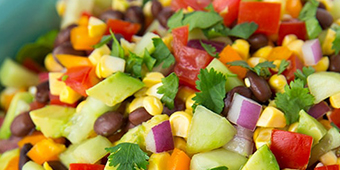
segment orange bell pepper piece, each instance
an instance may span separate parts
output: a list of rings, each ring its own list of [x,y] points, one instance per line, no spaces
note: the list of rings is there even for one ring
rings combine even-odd
[[[73,46],[74,49],[79,50],[93,50],[93,46],[99,42],[100,41],[102,36],[94,37],[90,37],[88,33],[88,29],[87,26],[79,26],[72,29],[70,35],[71,42]]]
[[[285,59],[286,61],[293,53],[288,47],[284,46],[279,46],[274,48],[273,48],[271,52],[270,53],[267,58],[269,60],[267,61],[281,60]]]
[[[66,149],[65,145],[56,143],[51,139],[44,139],[39,142],[35,144],[27,154],[27,156],[33,160],[35,162],[39,164],[43,164],[44,162],[49,161],[59,160],[58,155]]]
[[[239,60],[243,60],[241,56],[229,45],[227,45],[222,51],[219,55],[220,56],[219,60],[227,66],[233,73],[237,74],[240,79],[243,79],[245,77],[247,70],[246,68],[239,66],[231,66],[225,63],[236,61]]]
[[[67,68],[81,66],[92,66],[92,64],[88,57],[80,56],[65,54],[57,54],[56,56],[61,64],[65,67]]]
[[[3,169],[5,170],[19,170],[19,165],[18,167],[19,163],[19,156],[20,155],[16,156],[9,161],[7,166]]]
[[[18,144],[19,147],[22,148],[24,144],[28,143],[32,143],[30,144],[34,145],[41,141],[45,139],[47,139],[40,131],[36,131],[34,132],[30,135],[26,136],[19,141]],[[65,138],[64,138],[60,137],[62,138],[56,138],[52,140],[55,142],[61,144],[65,143]]]
[[[176,147],[173,151],[173,152],[170,157],[168,164],[168,166],[167,170],[186,170],[190,169],[190,157],[183,151],[177,148]]]

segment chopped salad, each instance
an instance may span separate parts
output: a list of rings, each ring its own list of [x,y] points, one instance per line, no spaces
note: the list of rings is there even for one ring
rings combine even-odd
[[[263,0],[259,1],[245,0],[130,0],[58,0],[55,8],[62,19],[59,30],[53,30],[21,48],[14,60],[6,58],[0,69],[0,81],[4,88],[1,93],[0,134],[0,170],[144,170],[282,170],[287,169],[339,170],[340,166],[340,14],[340,0]]]

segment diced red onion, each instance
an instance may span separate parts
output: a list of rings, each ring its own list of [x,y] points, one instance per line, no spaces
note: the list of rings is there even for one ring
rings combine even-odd
[[[147,135],[145,142],[146,142],[146,149],[154,153],[158,153],[173,150],[174,148],[174,143],[171,129],[171,125],[168,119],[167,121],[162,122],[159,124],[153,127]]]
[[[201,41],[206,44],[212,45],[212,46],[216,48],[216,52],[221,52],[225,46],[225,43],[219,42],[218,41],[204,40],[192,39],[194,40],[189,40],[187,44],[188,47],[197,48],[195,49],[205,50],[202,46],[200,42]]]
[[[331,110],[327,103],[325,101],[321,101],[321,102],[314,105],[308,110],[308,114],[315,118],[316,119],[320,118],[325,115],[325,114]]]
[[[236,152],[242,155],[247,156],[247,157],[253,153],[253,150],[254,144],[252,140],[250,140],[237,136],[235,136],[232,140],[222,147],[228,150]]]
[[[316,65],[318,62],[322,57],[322,52],[320,43],[318,39],[312,39],[314,40],[309,40],[304,43],[302,47],[302,51],[303,55],[302,54],[304,61],[305,65],[309,66]]]

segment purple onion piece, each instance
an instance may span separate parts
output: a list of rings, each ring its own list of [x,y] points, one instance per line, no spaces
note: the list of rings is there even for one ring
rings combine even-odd
[[[204,50],[204,49],[201,44],[200,41],[204,42],[203,43],[211,45],[216,48],[216,52],[221,52],[225,46],[225,43],[216,41],[206,40],[192,39],[194,40],[189,40],[187,44],[188,47],[194,48],[202,50]]]
[[[321,102],[314,105],[308,110],[308,114],[310,115],[316,119],[318,119],[325,115],[325,114],[331,110],[327,103],[325,101],[321,101]]]

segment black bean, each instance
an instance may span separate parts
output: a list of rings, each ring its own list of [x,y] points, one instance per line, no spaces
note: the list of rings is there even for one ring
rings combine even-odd
[[[267,101],[271,98],[272,94],[271,90],[268,83],[267,82],[264,78],[259,76],[255,73],[251,71],[248,71],[246,75],[246,79],[247,77],[250,83],[250,89],[254,95],[259,101],[263,103]]]
[[[67,168],[59,161],[49,161],[47,162],[50,167],[54,170],[67,170]]]
[[[123,20],[124,18],[124,13],[123,13],[120,11],[118,11],[110,9],[111,10],[108,10],[102,13],[99,18],[105,22],[107,22],[107,20],[112,19],[116,19]]]
[[[340,54],[336,55],[332,55],[330,58],[330,60],[329,71],[340,72]]]
[[[138,6],[131,6],[126,10],[125,15],[125,20],[133,23],[138,23],[142,25],[144,24],[145,20],[145,18],[142,8]]]
[[[322,9],[326,9],[326,6],[323,4],[325,3],[319,2],[318,8]]]
[[[333,18],[331,14],[326,10],[324,9],[318,8],[316,13],[316,17],[322,28],[325,29],[331,26],[333,22]]]
[[[113,111],[109,111],[100,116],[95,122],[94,126],[94,130],[98,135],[107,136],[113,135],[116,131],[120,129],[123,123],[123,116],[121,113]]]
[[[262,34],[254,34],[248,38],[248,42],[250,43],[250,47],[252,51],[255,51],[267,45],[268,45],[268,39],[266,35]]]
[[[185,102],[180,99],[176,98],[175,97],[174,104],[175,107],[174,108],[170,110],[168,107],[164,107],[163,110],[163,114],[166,114],[170,116],[171,114],[177,111],[180,111],[185,110]]]
[[[35,100],[41,103],[43,103],[47,104],[49,101],[49,91],[50,93],[49,86],[49,81],[46,81],[41,83],[36,86],[37,90],[37,91],[35,95]]]
[[[29,112],[24,112],[15,117],[12,123],[11,124],[10,128],[12,135],[21,137],[26,135],[30,132],[32,131],[32,130],[35,126],[29,114]]]
[[[78,55],[79,56],[86,56],[86,52],[85,51],[77,50],[74,49],[71,42],[67,42],[63,43],[56,47],[53,51],[53,55],[62,54]]]
[[[250,98],[251,98],[252,94],[251,90],[249,88],[242,86],[239,86],[235,87],[227,93],[226,98],[224,100],[225,105],[222,112],[222,115],[227,116],[228,113],[231,105],[231,103],[233,99],[234,94],[237,93],[245,97]]]
[[[77,26],[76,24],[73,24],[69,26],[59,32],[54,42],[54,47],[56,47],[66,42],[69,42],[70,40],[70,33],[73,28]]]
[[[136,109],[129,114],[129,118],[128,116],[130,122],[134,125],[138,125],[152,118],[152,115],[149,114],[144,107],[143,107]]]
[[[19,170],[21,170],[25,163],[26,163],[31,160],[26,154],[28,153],[33,146],[31,143],[27,143],[25,144],[24,144],[20,151],[19,160]]]
[[[163,7],[161,3],[157,0],[153,0],[152,3],[151,10],[153,17],[154,17],[156,18],[161,11],[162,11]]]
[[[158,14],[157,19],[161,25],[165,28],[168,28],[167,24],[168,20],[174,13],[171,8],[167,7],[168,8],[163,8],[161,12]]]

